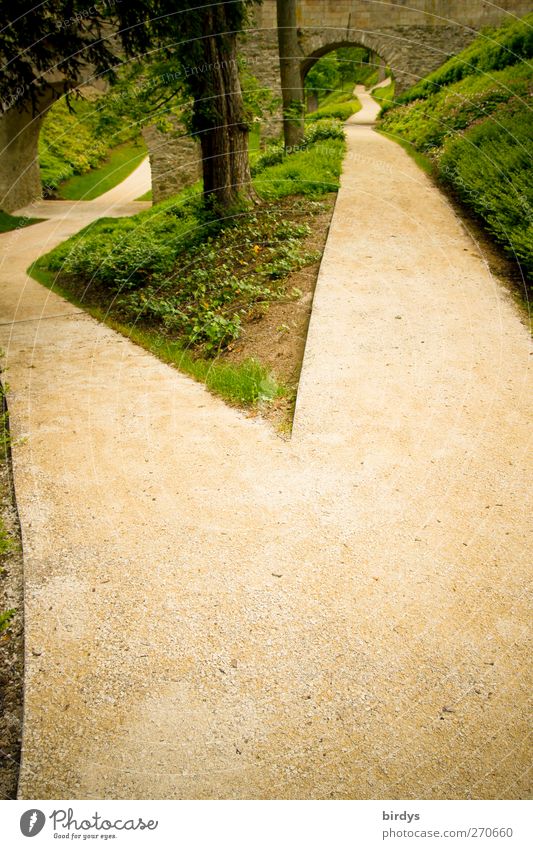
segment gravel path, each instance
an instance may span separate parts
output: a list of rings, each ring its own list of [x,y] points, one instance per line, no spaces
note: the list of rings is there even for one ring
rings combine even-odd
[[[21,798],[517,798],[530,794],[527,772],[528,560],[527,456],[528,418],[526,387],[529,338],[519,316],[440,193],[399,147],[372,131],[373,101],[362,93],[364,108],[348,126],[348,155],[315,298],[291,442],[282,442],[266,424],[229,408],[202,388],[24,276],[30,261],[102,212],[98,203],[55,206],[58,218],[0,238],[7,255],[1,273],[2,345],[6,355],[15,446],[15,477],[26,555],[26,696]],[[114,205],[113,214],[127,214],[131,207]]]

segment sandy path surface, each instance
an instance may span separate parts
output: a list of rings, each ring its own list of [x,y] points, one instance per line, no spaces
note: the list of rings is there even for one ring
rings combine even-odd
[[[447,798],[514,798],[529,795],[527,726],[528,550],[530,515],[524,496],[528,484],[527,331],[442,196],[400,148],[365,126],[376,110],[364,94],[364,108],[348,126],[348,156],[316,292],[291,443],[282,441],[264,424],[229,408],[201,387],[35,284],[23,272],[31,260],[97,215],[95,203],[74,206],[65,216],[0,238],[8,257],[2,267],[2,344],[7,362],[16,484],[25,551],[26,635],[26,695],[21,798]]]

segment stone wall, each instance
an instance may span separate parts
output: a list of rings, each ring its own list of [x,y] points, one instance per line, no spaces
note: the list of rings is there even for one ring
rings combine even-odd
[[[146,128],[143,132],[143,137],[148,149],[151,169],[152,189],[152,200],[156,203],[179,192],[184,188],[195,183],[201,177],[201,167],[200,148],[198,142],[185,134],[185,129],[177,125],[173,132],[163,133],[153,126]]]
[[[390,3],[371,0],[299,0],[297,8],[302,75],[306,74],[314,62],[322,55],[340,46],[367,46],[379,55],[392,69],[396,77],[398,91],[402,91],[443,63],[448,56],[463,50],[484,26],[501,24],[507,13],[520,17],[531,10],[530,0],[500,0],[498,5],[481,0],[396,0]],[[263,47],[263,59],[256,62],[260,72],[255,74],[260,80],[273,79],[273,68],[278,73],[274,84],[279,87],[279,64],[277,59],[276,18],[276,0],[264,0],[257,11],[253,32],[254,40]],[[262,75],[262,66],[268,67],[268,77]]]
[[[297,0],[297,25],[302,28],[325,28],[329,27],[360,28],[371,30],[385,26],[415,26],[434,27],[456,25],[477,30],[490,25],[498,25],[507,13],[520,17],[531,11],[531,0],[499,0],[497,4],[486,0]],[[263,0],[256,16],[263,28],[274,28],[276,23],[276,0]]]
[[[38,155],[38,144],[40,128],[43,120],[41,116],[34,117],[31,111],[14,107],[0,118],[0,148],[1,154],[0,181],[0,209],[8,212],[12,212],[28,205],[33,201],[41,197],[42,191]]]
[[[451,55],[462,51],[476,34],[455,26],[433,28],[429,31],[423,27],[408,27],[394,26],[372,31],[356,29],[338,29],[330,28],[326,33],[321,29],[307,28],[301,37],[300,42],[304,56],[301,65],[304,76],[320,56],[337,47],[357,45],[368,47],[384,60],[393,72],[396,82],[396,91],[400,93],[443,63]]]

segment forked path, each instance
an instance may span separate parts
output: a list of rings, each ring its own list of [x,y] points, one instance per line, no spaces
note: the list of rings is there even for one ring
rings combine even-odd
[[[9,251],[2,273],[3,327],[13,438],[16,486],[25,548],[27,631],[25,721],[20,795],[24,798],[339,798],[512,798],[528,795],[527,693],[528,575],[527,440],[528,334],[507,295],[492,278],[479,252],[438,191],[400,148],[362,123],[372,118],[372,102],[348,126],[348,153],[315,298],[291,442],[283,442],[265,424],[227,407],[204,389],[24,277],[28,262],[81,225],[87,209],[74,206],[63,223],[47,222],[1,239]]]

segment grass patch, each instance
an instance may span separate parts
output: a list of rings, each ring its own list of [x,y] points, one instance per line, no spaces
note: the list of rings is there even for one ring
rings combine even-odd
[[[375,89],[372,93],[372,97],[384,108],[394,105],[395,101],[394,99],[395,91],[395,83],[394,79],[391,79],[390,83],[386,86]]]
[[[135,199],[136,201],[141,202],[152,201],[153,196],[152,189],[150,189],[140,197]]]
[[[25,216],[13,216],[0,210],[0,233],[8,232],[38,223],[44,220],[39,218],[29,218]]]
[[[138,139],[120,145],[112,150],[107,157],[99,166],[83,174],[77,175],[62,183],[58,187],[58,196],[64,199],[73,200],[93,200],[116,186],[134,171],[147,155],[145,146],[142,140]]]
[[[125,328],[121,331],[135,342],[153,353],[160,359],[176,367],[199,382],[204,383],[208,389],[231,403],[241,406],[251,406],[261,401],[271,401],[286,394],[286,388],[279,385],[273,376],[267,369],[254,359],[248,359],[240,364],[231,364],[211,359],[207,359],[195,356],[178,342],[165,338],[153,331]]]
[[[113,92],[103,95],[90,87],[82,87],[86,97],[72,98],[69,109],[65,98],[61,98],[47,111],[39,137],[39,158],[42,184],[45,197],[56,197],[60,186],[76,175],[83,175],[98,167],[102,161],[107,159],[111,151],[127,142],[133,141],[139,137],[139,128],[125,120],[103,121],[102,112],[105,105],[113,102]],[[61,195],[68,198],[77,199],[84,194]]]
[[[324,119],[335,119],[343,122],[361,109],[361,104],[358,98],[352,96],[349,100],[337,101],[320,107],[313,112],[306,115],[305,122],[312,122]]]
[[[317,197],[325,193],[338,190],[341,164],[345,150],[345,143],[339,139],[331,139],[317,142],[309,149],[285,157],[283,161],[270,167],[255,177],[254,182],[255,189],[262,198],[270,200],[287,196],[300,194],[312,197]]]
[[[205,384],[208,389],[231,403],[241,406],[251,406],[260,401],[270,401],[278,397],[284,397],[288,390],[282,385],[278,384],[272,374],[254,359],[248,359],[238,366],[199,356],[185,347],[182,341],[173,339],[161,333],[160,329],[138,326],[117,320],[109,310],[77,296],[72,289],[60,284],[61,276],[44,267],[40,260],[29,266],[28,274],[40,283],[86,311],[99,321],[105,323],[124,336],[153,354],[166,363],[175,367],[199,382]]]

